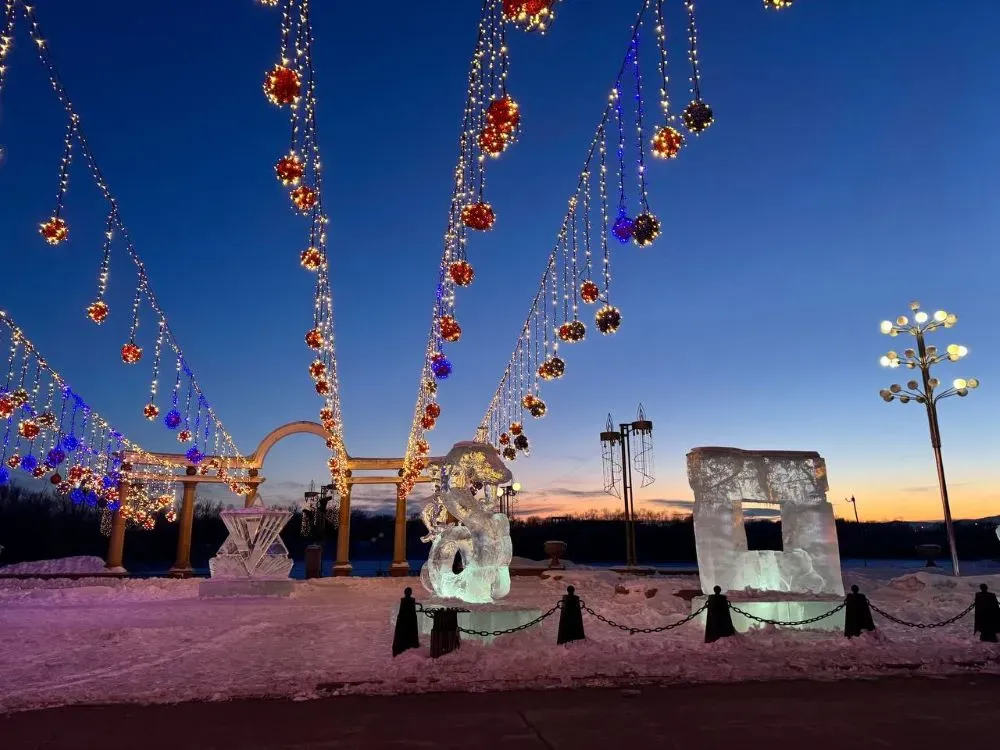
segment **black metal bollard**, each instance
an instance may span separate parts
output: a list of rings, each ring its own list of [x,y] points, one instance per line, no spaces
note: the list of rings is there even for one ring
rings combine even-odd
[[[980,591],[975,594],[974,615],[974,634],[979,633],[981,641],[998,642],[998,632],[1000,632],[1000,604],[996,594],[989,592],[987,584],[980,584]]]
[[[860,593],[858,585],[851,585],[851,592],[845,598],[845,624],[844,635],[849,638],[860,636],[863,631],[872,631],[876,630],[869,603],[866,596]]]
[[[409,586],[404,591],[404,596],[400,601],[395,626],[392,647],[393,658],[406,650],[419,647],[419,631],[417,617],[416,601],[412,598],[412,590]]]
[[[575,593],[574,586],[568,586],[566,595],[562,599],[557,639],[557,645],[585,638],[580,598]]]
[[[711,643],[721,638],[735,635],[735,630],[732,620],[727,597],[721,593],[721,587],[716,585],[713,589],[713,594],[708,596],[706,606],[707,610],[705,634],[705,643]]]
[[[458,610],[451,608],[441,608],[433,611],[433,621],[431,635],[430,655],[433,659],[458,649],[461,644],[457,618]]]

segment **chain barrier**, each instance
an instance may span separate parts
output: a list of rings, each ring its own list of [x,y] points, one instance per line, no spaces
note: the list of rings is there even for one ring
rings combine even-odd
[[[869,605],[872,610],[894,623],[905,626],[921,629],[931,629],[943,627],[954,623],[966,616],[975,608],[975,601],[960,613],[946,620],[936,623],[917,623],[904,620],[888,613],[869,601]]]
[[[757,616],[743,610],[738,607],[729,601],[729,608],[733,611],[751,620],[765,624],[780,626],[800,626],[815,623],[827,618],[838,612],[846,606],[846,602],[842,602],[831,610],[815,617],[799,621],[789,621],[773,620]]]
[[[689,622],[702,613],[707,608],[707,603],[702,605],[700,608],[680,620],[663,626],[652,628],[638,628],[620,624],[598,613],[588,606],[581,599],[581,609],[605,624],[633,635],[639,633],[648,634],[668,631],[681,626]]]
[[[482,631],[457,627],[460,633],[482,637],[496,637],[522,631],[540,623],[562,608],[562,602],[560,601],[547,611],[531,621],[509,629],[492,631]],[[418,601],[417,610],[429,618],[433,618],[434,613],[439,610],[432,608],[427,610]]]

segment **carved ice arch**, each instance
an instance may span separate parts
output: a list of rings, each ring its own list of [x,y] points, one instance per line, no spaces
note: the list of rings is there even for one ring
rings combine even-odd
[[[703,592],[709,593],[716,584],[726,591],[746,589],[840,595],[844,593],[835,520],[832,507],[826,497],[828,486],[825,461],[818,452],[745,450],[727,447],[699,447],[687,454],[688,477],[695,499],[693,515],[699,573]],[[782,551],[748,551],[742,504],[747,501],[778,505],[782,521]]]

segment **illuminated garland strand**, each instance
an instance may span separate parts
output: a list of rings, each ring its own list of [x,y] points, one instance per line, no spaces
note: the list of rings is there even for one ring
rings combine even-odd
[[[66,112],[74,132],[76,142],[87,163],[98,188],[110,206],[109,218],[124,240],[127,251],[137,270],[137,291],[148,303],[163,325],[165,339],[184,364],[186,372],[190,372],[181,348],[151,287],[146,268],[133,243],[121,216],[118,201],[112,193],[97,163],[80,123],[80,119],[62,83],[57,70],[47,50],[47,43],[43,36],[33,7],[23,3],[24,16],[29,25],[29,32],[40,60],[45,68],[52,88]],[[230,434],[225,429],[217,414],[209,405],[206,413],[214,423],[224,442],[222,449],[225,457],[233,457],[241,461],[243,458]],[[193,388],[199,396],[205,397],[201,387],[191,374]]]

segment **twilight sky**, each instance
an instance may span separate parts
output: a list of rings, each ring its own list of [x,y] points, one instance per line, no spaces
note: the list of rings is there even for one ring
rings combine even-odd
[[[624,321],[616,337],[594,337],[566,352],[567,376],[546,389],[549,417],[529,425],[533,454],[515,464],[525,511],[567,513],[615,504],[601,492],[599,432],[609,411],[624,422],[642,401],[655,426],[657,482],[639,495],[645,508],[685,510],[691,506],[683,456],[694,445],[817,450],[826,457],[838,516],[851,512],[842,500],[854,493],[864,519],[937,519],[940,513],[925,415],[918,405],[883,404],[877,393],[897,376],[877,366],[891,341],[878,333],[878,321],[904,313],[911,298],[960,314],[958,328],[936,334],[940,346],[958,341],[971,349],[966,362],[942,366],[942,378],[978,376],[984,386],[967,400],[942,404],[944,449],[957,518],[1000,513],[997,460],[1000,353],[995,350],[1000,195],[988,181],[1000,168],[996,135],[999,5],[992,0],[971,0],[951,7],[934,0],[801,2],[785,13],[766,13],[757,1],[706,0],[699,4],[703,94],[716,110],[716,124],[675,162],[649,164],[650,205],[664,223],[664,234],[651,249],[622,248],[614,260],[614,296]],[[290,210],[270,168],[287,144],[286,118],[263,99],[260,80],[277,55],[278,15],[247,0],[72,3],[37,0],[38,16],[93,147],[194,371],[244,453],[274,426],[317,414],[302,337],[310,324],[312,277],[297,266],[307,227]],[[348,451],[355,455],[400,455],[405,447],[441,249],[467,71],[480,3],[472,0],[433,4],[389,0],[376,15],[363,3],[317,2],[314,15],[332,269]],[[622,56],[638,1],[566,0],[545,38],[512,32],[510,90],[522,106],[522,138],[488,174],[488,195],[499,217],[494,232],[469,244],[477,282],[457,300],[464,341],[450,349],[456,373],[442,388],[443,416],[431,437],[436,452],[472,435],[510,353]],[[35,232],[51,211],[65,121],[22,28],[13,54],[0,114],[0,142],[8,155],[0,170],[0,247],[6,272],[0,302],[92,406],[149,449],[173,450],[172,434],[141,419],[150,371],[120,364],[134,274],[120,246],[111,262],[111,321],[97,329],[82,313],[94,294],[105,208],[81,162],[74,163],[66,211],[72,241],[53,250]],[[266,465],[265,499],[296,497],[311,479],[324,479],[326,450],[314,436],[296,436],[276,446]],[[669,2],[675,81],[686,78],[681,2]],[[155,322],[147,315],[142,331],[151,338]],[[369,508],[392,491],[366,497]]]

